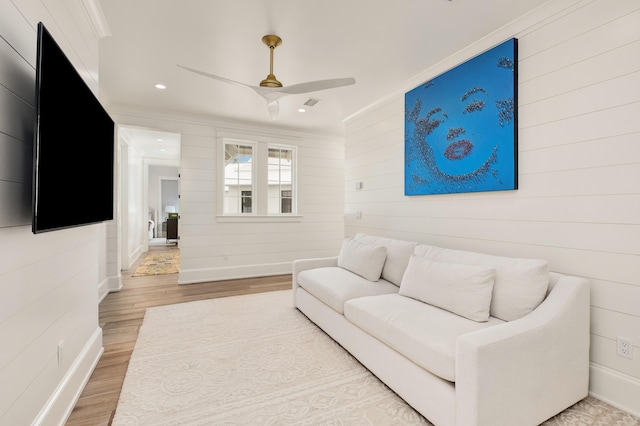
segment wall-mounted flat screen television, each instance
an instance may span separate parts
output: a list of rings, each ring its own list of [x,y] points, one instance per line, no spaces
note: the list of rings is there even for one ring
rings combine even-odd
[[[33,179],[33,209],[32,232],[37,233],[92,224],[114,219],[114,122],[45,27],[39,22],[37,36],[36,87],[36,113]]]

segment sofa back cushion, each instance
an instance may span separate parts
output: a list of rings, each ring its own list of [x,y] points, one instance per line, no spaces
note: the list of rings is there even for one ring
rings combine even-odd
[[[495,269],[496,273],[490,308],[490,315],[506,321],[511,321],[522,317],[533,311],[545,298],[549,282],[549,267],[547,261],[538,259],[515,258],[496,256],[460,250],[440,248],[434,246],[418,245],[415,250],[416,255],[440,262],[455,263],[488,267]]]
[[[381,276],[386,280],[400,286],[405,270],[417,244],[416,242],[412,242],[389,238],[369,235],[367,234],[359,233],[355,235],[354,239],[363,243],[379,246],[383,246],[387,248],[387,253]]]
[[[338,259],[338,266],[361,276],[370,281],[379,281],[385,261],[387,249],[383,246],[364,243],[351,238],[344,239]]]
[[[415,255],[411,257],[400,287],[399,294],[405,296],[410,297],[478,322],[485,322],[489,320],[492,291],[496,274],[494,269],[482,266],[438,262],[425,257]]]

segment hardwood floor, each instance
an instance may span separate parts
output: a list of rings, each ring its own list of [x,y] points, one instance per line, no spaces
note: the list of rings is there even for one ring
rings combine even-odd
[[[287,289],[291,289],[291,276],[287,275],[259,278],[232,280],[178,286],[178,274],[137,277],[130,277],[133,271],[144,259],[143,255],[130,271],[122,271],[123,288],[120,292],[108,294],[99,305],[99,323],[103,330],[103,339],[104,353],[65,425],[70,426],[95,426],[110,425],[115,412],[130,357],[132,353],[145,312],[146,308],[156,306],[237,295]],[[149,251],[177,250],[176,246],[152,246]]]

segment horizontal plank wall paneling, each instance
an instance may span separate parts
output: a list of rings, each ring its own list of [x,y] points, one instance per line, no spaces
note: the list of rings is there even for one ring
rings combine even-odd
[[[31,195],[32,177],[33,135],[35,112],[35,70],[32,65],[19,54],[4,38],[0,38],[0,200],[0,227],[26,225],[31,223]],[[27,32],[29,36],[35,45],[35,34]]]
[[[34,235],[31,231],[31,185],[35,95],[36,24],[42,20],[73,58],[90,85],[96,89],[97,83],[93,70],[97,70],[97,42],[78,3],[56,1],[44,3],[38,0],[0,0],[0,237],[1,245],[0,268],[0,402],[0,425],[63,424],[102,352],[102,335],[98,323],[98,283],[106,280],[109,272],[108,253],[115,249],[113,233],[106,223]],[[65,28],[60,28],[56,23],[65,22]]]
[[[593,395],[638,415],[640,411],[640,191],[640,25],[640,4],[636,1],[568,0],[550,3],[448,59],[407,84],[406,91],[509,37],[519,38],[519,189],[515,191],[404,197],[404,93],[396,93],[348,121],[345,154],[345,195],[346,235],[363,232],[500,255],[545,258],[555,271],[587,277],[592,281],[591,355],[592,371],[590,390]],[[634,340],[634,359],[628,359],[615,354],[618,335]]]
[[[216,135],[206,141],[183,134],[182,138],[181,189],[181,257],[180,283],[188,283],[263,275],[290,273],[291,262],[297,258],[336,255],[343,236],[344,174],[343,170],[344,148],[343,139],[268,129],[233,128],[226,125],[216,127]],[[297,203],[299,219],[283,221],[223,221],[218,216],[217,194],[220,144],[225,137],[267,143],[278,143],[297,147]]]

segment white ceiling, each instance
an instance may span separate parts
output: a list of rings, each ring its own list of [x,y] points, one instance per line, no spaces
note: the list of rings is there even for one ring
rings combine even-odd
[[[120,135],[128,144],[136,148],[136,154],[147,160],[151,165],[158,165],[179,166],[180,154],[180,134],[156,131],[151,129],[121,126],[118,130]]]
[[[100,92],[112,106],[151,108],[155,110],[228,118],[277,126],[341,133],[344,127],[343,120],[379,99],[403,88],[403,84],[431,66],[546,2],[542,0],[224,0],[100,0],[112,36],[102,38],[100,46]],[[179,64],[255,86],[269,73],[269,49],[260,41],[265,34],[276,34],[284,40],[274,53],[274,74],[285,86],[309,81],[347,77],[355,77],[356,85],[299,95],[290,95],[280,100],[280,114],[276,121],[269,122],[265,100],[249,89],[206,78],[179,68]],[[311,97],[321,101],[302,114],[296,110]],[[157,82],[168,86],[164,91],[153,88]]]

